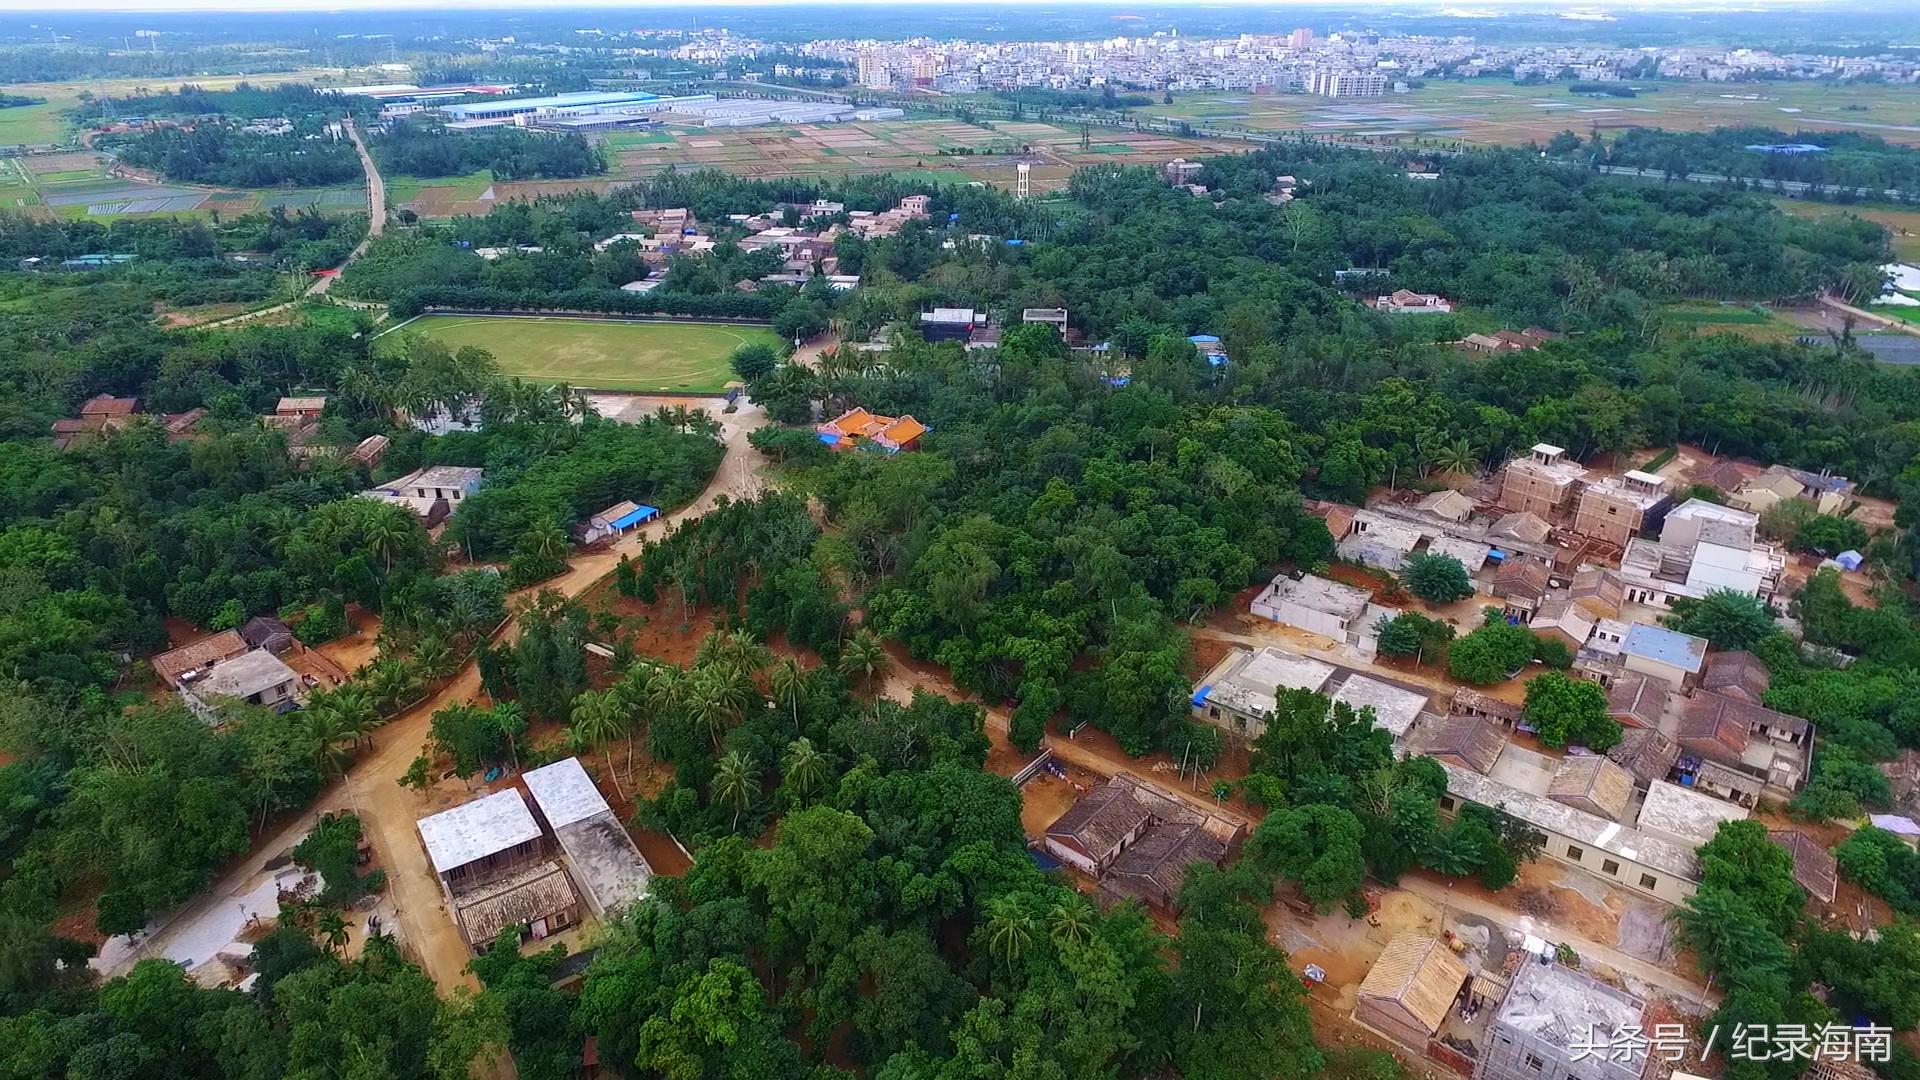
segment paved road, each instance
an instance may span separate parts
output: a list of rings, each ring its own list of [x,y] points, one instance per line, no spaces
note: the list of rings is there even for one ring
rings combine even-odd
[[[410,949],[443,992],[478,985],[466,968],[470,955],[443,903],[440,887],[419,840],[414,822],[436,807],[398,782],[424,744],[433,713],[449,705],[477,701],[482,691],[476,667],[470,660],[435,694],[378,729],[371,746],[311,809],[256,843],[254,850],[199,898],[166,918],[135,948],[100,966],[103,978],[121,974],[143,956],[164,955],[168,942],[189,933],[197,919],[222,903],[257,887],[266,864],[303,839],[321,813],[345,809],[358,811],[389,880],[386,900],[395,910],[393,932]],[[568,572],[529,591],[552,589],[570,597],[580,595],[613,571],[622,555],[636,555],[644,539],[659,537],[668,523],[692,519],[712,508],[721,494],[733,499],[753,497],[762,489],[765,459],[748,445],[747,436],[767,421],[759,406],[743,403],[738,413],[722,416],[726,454],[712,481],[696,501],[626,536],[614,547],[570,560]],[[519,630],[512,619],[494,640],[513,641]]]
[[[367,251],[374,239],[383,233],[387,218],[386,194],[383,180],[354,122],[350,118],[344,122],[345,129],[362,163],[368,194],[369,221],[367,234],[332,274],[319,277],[304,291],[299,299],[223,319],[198,324],[194,327],[202,329],[238,324],[257,319],[292,308],[306,298],[322,296],[328,293],[338,274]]]

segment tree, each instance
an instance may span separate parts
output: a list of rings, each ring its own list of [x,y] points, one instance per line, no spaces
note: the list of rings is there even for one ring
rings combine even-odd
[[[720,662],[696,668],[687,682],[685,707],[688,713],[708,734],[717,753],[726,731],[742,720],[753,697],[753,690],[744,673],[730,663]]]
[[[1721,648],[1731,650],[1750,650],[1777,631],[1773,614],[1764,602],[1752,595],[1727,589],[1717,589],[1700,598],[1677,598],[1673,604],[1674,614],[1665,620],[1667,626],[1680,632],[1703,638]]]
[[[1476,590],[1464,565],[1452,555],[1417,552],[1407,557],[1401,576],[1403,586],[1415,596],[1430,603],[1445,604],[1473,596]]]
[[[585,691],[576,697],[571,712],[571,732],[577,744],[592,747],[603,752],[628,729],[628,712],[615,689],[603,691]],[[624,792],[619,788],[618,777],[608,768],[617,793],[624,801]]]
[[[1441,656],[1455,636],[1455,632],[1449,624],[1414,611],[1403,611],[1390,617],[1383,614],[1374,626],[1378,638],[1377,649],[1383,655],[1395,657],[1414,657],[1422,663]]]
[[[888,666],[888,657],[878,636],[866,629],[858,630],[843,646],[839,663],[840,672],[850,677],[860,677],[870,693],[873,677]]]
[[[773,373],[779,362],[779,356],[771,346],[763,343],[753,343],[740,346],[730,356],[729,363],[736,376],[743,381],[752,383]]]
[[[1322,911],[1330,910],[1334,902],[1356,893],[1365,879],[1366,863],[1361,846],[1362,826],[1352,812],[1337,806],[1314,804],[1277,810],[1263,820],[1248,843],[1248,856],[1257,865],[1297,883],[1303,896]]]
[[[732,806],[734,812],[731,828],[737,828],[740,814],[750,807],[759,793],[759,781],[756,771],[748,759],[738,751],[731,751],[719,760],[712,784],[714,802]]]
[[[826,755],[817,750],[809,738],[801,737],[788,744],[783,757],[784,782],[803,803],[823,788],[829,776],[830,764]]]
[[[1546,672],[1527,682],[1523,717],[1545,745],[1558,748],[1572,743],[1602,752],[1621,741],[1621,725],[1610,716],[1606,692],[1599,684],[1586,680],[1573,678],[1558,672]]]
[[[1005,962],[1010,976],[1033,942],[1034,932],[1034,920],[1013,897],[1002,897],[993,903],[985,929],[990,950]]]
[[[317,931],[328,949],[336,954],[342,953],[349,940],[349,927],[343,915],[336,909],[329,909],[321,912],[316,924]]]
[[[773,701],[788,710],[795,725],[799,725],[798,707],[805,689],[805,672],[793,657],[783,657],[774,666],[769,674],[769,687]]]
[[[1453,677],[1472,685],[1489,685],[1503,681],[1533,660],[1537,648],[1538,636],[1523,627],[1497,623],[1481,627],[1452,643],[1448,652],[1448,671]]]

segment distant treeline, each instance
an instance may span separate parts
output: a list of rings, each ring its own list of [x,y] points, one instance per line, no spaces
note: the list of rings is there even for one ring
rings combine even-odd
[[[438,122],[411,118],[395,123],[373,140],[372,148],[383,171],[421,177],[458,176],[486,168],[499,180],[578,178],[605,173],[607,166],[598,149],[582,135],[538,133],[508,126],[468,132],[451,132]]]
[[[72,114],[83,122],[145,116],[203,116],[218,115],[246,119],[284,117],[293,120],[312,117],[337,118],[346,113],[346,98],[324,93],[307,84],[259,86],[243,82],[228,90],[211,90],[191,84],[172,90],[122,97],[97,98],[75,107]]]
[[[1576,94],[1609,96],[1621,98],[1632,98],[1638,96],[1638,90],[1633,86],[1616,82],[1575,82],[1568,85],[1569,92]]]
[[[1659,170],[1675,175],[1696,172],[1766,180],[1796,181],[1840,188],[1898,189],[1912,198],[1920,195],[1920,148],[1891,144],[1876,136],[1846,132],[1808,131],[1789,133],[1769,128],[1722,128],[1700,134],[1633,128],[1606,145],[1603,164]],[[1818,151],[1786,152],[1748,149],[1754,146],[1809,145],[1823,148]]]
[[[1031,108],[1071,110],[1108,109],[1142,107],[1154,104],[1156,99],[1144,94],[1117,94],[1110,85],[1097,92],[1062,91],[1040,88],[1024,88],[994,91],[994,96],[1019,105]]]
[[[0,94],[0,109],[45,104],[45,99],[18,95]]]
[[[495,312],[546,311],[673,315],[720,319],[771,320],[787,299],[763,294],[692,295],[672,292],[637,293],[602,287],[557,291],[438,286],[413,290],[393,297],[389,305],[394,318],[409,318],[432,308]]]
[[[266,135],[243,132],[238,125],[224,121],[206,121],[189,128],[164,127],[112,142],[113,150],[122,161],[137,168],[160,171],[169,180],[236,187],[323,186],[359,181],[364,173],[350,142],[314,132]]]

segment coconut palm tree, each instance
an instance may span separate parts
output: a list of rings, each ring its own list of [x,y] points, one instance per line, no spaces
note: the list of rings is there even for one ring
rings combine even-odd
[[[414,650],[413,661],[415,668],[427,679],[438,679],[451,674],[459,664],[444,639],[435,635],[422,638]]]
[[[382,558],[387,576],[392,574],[394,557],[411,535],[412,527],[411,515],[401,508],[381,505],[380,512],[371,513],[364,527],[363,538],[370,552]]]
[[[850,640],[844,644],[839,661],[839,672],[849,677],[861,677],[867,690],[871,693],[873,676],[888,665],[889,659],[878,636],[868,630],[863,629],[856,632]]]
[[[805,688],[805,674],[798,661],[788,656],[774,665],[768,678],[773,699],[783,707],[788,708],[797,728],[797,707]]]
[[[712,785],[712,795],[715,802],[730,805],[735,809],[731,828],[737,828],[739,815],[750,806],[759,793],[759,781],[747,759],[738,751],[732,751],[722,757],[717,766]]]
[[[343,731],[339,716],[334,710],[323,703],[321,707],[309,707],[303,710],[316,767],[325,775],[337,775],[343,772],[354,739]]]
[[[1003,897],[993,903],[986,929],[990,950],[1006,961],[1010,977],[1016,964],[1032,942],[1035,922],[1011,897]]]
[[[823,787],[828,777],[829,765],[826,755],[817,750],[808,738],[801,737],[788,744],[783,757],[783,769],[786,782],[803,802]]]
[[[1082,944],[1090,938],[1093,924],[1092,915],[1087,905],[1077,900],[1070,900],[1053,905],[1048,917],[1050,934],[1057,944]]]
[[[756,675],[772,661],[771,651],[748,631],[742,628],[722,635],[719,648],[721,658],[733,664],[751,676]]]
[[[696,669],[687,688],[686,703],[692,718],[709,732],[717,753],[725,731],[743,719],[752,696],[751,687],[743,672],[729,664],[712,664]]]
[[[527,544],[529,552],[544,560],[556,561],[563,560],[567,550],[567,542],[565,534],[552,518],[546,518],[530,530],[523,542]]]
[[[385,709],[392,709],[405,699],[418,685],[417,675],[408,663],[398,657],[383,657],[368,667],[364,681],[373,698]]]
[[[1471,444],[1464,438],[1457,438],[1434,448],[1432,464],[1444,472],[1467,474],[1478,473],[1480,461]]]
[[[602,750],[622,734],[626,726],[626,713],[614,691],[584,691],[575,698],[570,712],[571,732],[576,743]],[[609,769],[617,793],[621,799],[625,798],[616,775]]]
[[[319,915],[316,924],[316,931],[329,950],[337,954],[343,952],[349,940],[349,932],[348,925],[343,915],[338,910],[328,909]]]

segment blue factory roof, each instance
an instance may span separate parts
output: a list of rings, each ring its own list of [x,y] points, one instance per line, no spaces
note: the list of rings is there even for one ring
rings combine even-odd
[[[612,524],[616,528],[623,529],[635,524],[649,520],[659,515],[660,511],[655,507],[644,505],[639,505],[632,511],[615,520]]]
[[[441,112],[456,118],[520,111],[531,111],[544,108],[558,108],[622,104],[655,100],[656,95],[638,92],[573,92],[542,97],[496,100],[444,107]]]
[[[1708,641],[1691,635],[1643,623],[1636,623],[1630,629],[1623,642],[1623,651],[1628,655],[1639,656],[1691,672],[1699,671],[1703,664]]]

